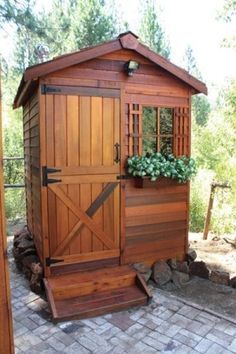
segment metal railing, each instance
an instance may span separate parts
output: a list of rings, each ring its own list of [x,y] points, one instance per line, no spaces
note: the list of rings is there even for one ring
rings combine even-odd
[[[5,189],[10,188],[14,189],[17,188],[17,189],[20,188],[25,188],[25,184],[23,183],[11,184],[5,183],[4,186]],[[13,161],[19,161],[19,160],[23,161],[24,159],[24,157],[3,157],[2,162],[3,160],[3,164],[4,162]]]

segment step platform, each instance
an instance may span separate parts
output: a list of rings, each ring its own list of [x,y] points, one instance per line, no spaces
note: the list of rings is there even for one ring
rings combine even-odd
[[[52,313],[53,321],[56,322],[74,319],[82,319],[96,316],[106,314],[111,312],[124,310],[134,306],[138,306],[148,304],[152,296],[143,278],[134,270],[128,266],[121,266],[117,267],[113,267],[74,273],[45,278],[44,281],[47,297]]]

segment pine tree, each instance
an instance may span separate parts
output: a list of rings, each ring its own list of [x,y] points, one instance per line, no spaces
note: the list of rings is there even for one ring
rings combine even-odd
[[[145,3],[143,14],[139,31],[140,38],[146,45],[159,54],[169,59],[170,53],[170,46],[165,36],[165,34],[159,22],[157,14],[157,10],[155,7],[153,0],[146,0],[146,5]]]
[[[85,1],[81,0],[78,0],[78,6],[74,18],[74,38],[77,48],[80,48],[97,44],[113,38],[117,34],[116,27],[116,23],[115,19],[114,14],[111,14],[104,0],[89,0]]]
[[[204,95],[197,95],[192,97],[192,109],[193,117],[194,117],[197,124],[203,126],[207,123],[210,111],[210,105],[207,99]],[[192,75],[199,79],[200,80],[202,80],[202,76],[197,66],[197,64],[195,56],[194,56],[192,48],[188,46],[185,52],[185,55],[183,61],[183,65],[186,70]]]

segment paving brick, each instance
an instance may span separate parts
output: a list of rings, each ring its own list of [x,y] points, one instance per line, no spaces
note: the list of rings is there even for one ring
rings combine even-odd
[[[180,328],[179,326],[174,324],[170,324],[166,322],[167,323],[165,323],[161,326],[157,328],[157,331],[171,338],[172,338],[181,330],[181,326]]]
[[[207,334],[206,338],[213,341],[214,342],[224,347],[225,347],[229,346],[232,342],[234,338],[231,336],[225,333],[215,329],[213,329]]]
[[[112,316],[108,321],[117,327],[124,331],[126,330],[135,323],[131,318],[130,320],[130,316],[128,312],[119,312],[121,313],[116,313],[112,315]]]
[[[15,339],[15,345],[23,351],[25,351],[32,347],[33,346],[38,344],[42,342],[42,341],[40,338],[29,332],[28,332],[24,334],[23,335],[16,338]]]
[[[203,338],[198,344],[195,348],[198,352],[202,353],[206,353],[207,350],[214,344],[211,340]]]
[[[152,331],[148,328],[143,326],[138,323],[136,323],[128,329],[125,333],[134,337],[132,338],[136,338],[134,339],[140,340],[149,334]]]
[[[197,321],[194,320],[189,324],[188,329],[189,331],[194,333],[200,336],[205,336],[212,328],[212,326],[206,325],[203,324]]]
[[[187,305],[184,305],[183,307],[179,309],[178,314],[182,315],[190,319],[194,319],[196,316],[200,314],[200,310],[199,310]]]
[[[128,353],[131,354],[144,354],[142,353],[148,354],[157,353],[157,350],[146,344],[142,341],[134,345],[134,347],[129,349]]]
[[[177,325],[181,327],[182,328],[187,328],[191,322],[191,320],[182,315],[181,315],[177,313],[175,314],[168,320],[169,322]]]
[[[230,324],[229,324],[224,331],[225,333],[236,337],[236,325]]]
[[[44,342],[43,342],[31,347],[29,350],[25,351],[25,354],[32,354],[45,353],[52,354],[59,353],[56,350],[51,347],[48,343]]]
[[[149,336],[148,336],[142,339],[143,344],[144,343],[150,346],[150,347],[159,351],[163,351],[165,347],[165,344],[164,344],[160,342],[155,339],[154,339]]]
[[[196,334],[191,332],[186,329],[181,329],[179,333],[191,339],[192,339],[198,343],[199,342],[202,340],[202,337]]]
[[[68,346],[74,343],[74,339],[69,335],[61,331],[59,331],[53,335],[53,337],[61,342],[66,346]]]
[[[232,342],[230,346],[228,346],[228,350],[229,350],[234,353],[236,353],[236,337]]]
[[[221,346],[215,343],[213,343],[211,347],[206,351],[206,354],[219,354],[224,353],[225,350],[226,349]]]
[[[170,337],[165,336],[164,334],[160,334],[159,332],[153,332],[149,333],[149,336],[154,339],[164,344],[168,344],[171,340]]]
[[[90,351],[81,345],[77,342],[74,343],[68,347],[66,348],[65,353],[68,354],[89,354],[92,352]]]
[[[65,344],[64,344],[56,338],[53,336],[49,338],[46,341],[50,346],[58,352],[59,351],[61,351],[66,348]]]

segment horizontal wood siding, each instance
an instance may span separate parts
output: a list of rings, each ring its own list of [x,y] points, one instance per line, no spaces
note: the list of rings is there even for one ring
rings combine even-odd
[[[39,256],[42,257],[42,245],[41,222],[41,203],[40,192],[41,188],[40,177],[40,155],[39,132],[39,110],[38,93],[36,92],[29,100],[23,108],[23,119],[24,141],[25,172],[26,195],[27,215],[27,222],[29,229],[33,236],[34,240]]]
[[[143,261],[151,264],[156,261],[162,259],[167,259],[173,257],[183,258],[186,250],[187,223],[188,217],[188,186],[166,179],[155,182],[152,182],[152,187],[136,188],[133,180],[126,181],[125,192],[125,246],[123,256],[123,263],[131,263]]]

